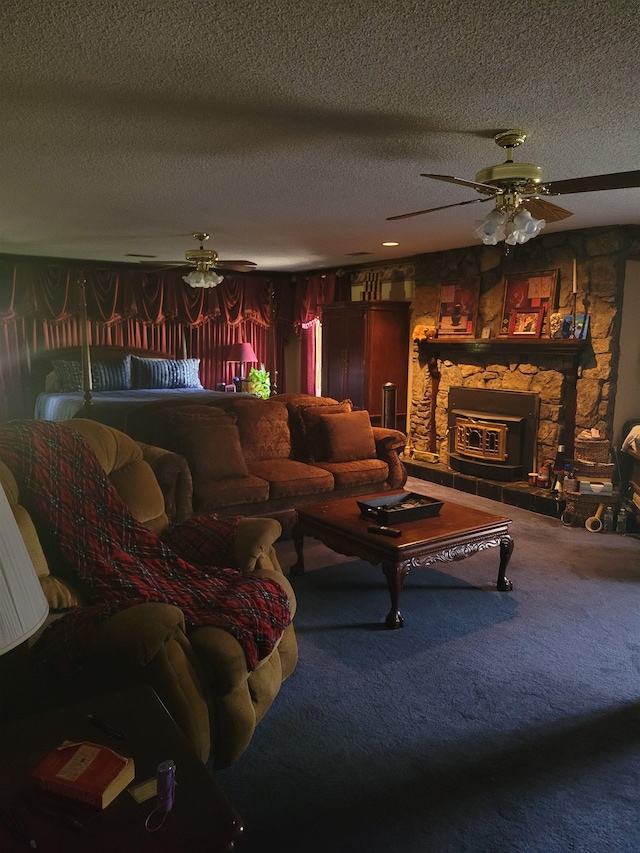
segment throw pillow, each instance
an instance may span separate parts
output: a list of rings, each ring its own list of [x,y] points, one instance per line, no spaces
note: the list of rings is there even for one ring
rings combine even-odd
[[[106,391],[127,390],[131,388],[131,357],[130,355],[123,358],[92,363],[91,368],[93,389],[97,391]]]
[[[203,388],[198,374],[200,359],[174,359],[144,358],[131,356],[133,388],[169,389],[174,388]]]
[[[353,410],[351,400],[345,400],[338,404],[330,405],[323,405],[303,406],[298,409],[305,441],[307,457],[307,461],[312,462],[328,461],[328,454],[326,436],[321,426],[321,416],[349,413]]]
[[[191,425],[178,431],[177,451],[187,459],[194,483],[201,484],[213,481],[248,476],[249,472],[241,449],[238,428],[226,419],[222,418],[207,424]]]
[[[326,438],[328,454],[327,462],[347,462],[375,458],[376,454],[375,442],[369,414],[366,410],[361,410],[349,413],[320,414],[320,420],[321,426]]]
[[[226,407],[227,411],[235,413],[244,454],[248,462],[276,459],[291,458],[291,438],[289,428],[287,407],[282,403],[263,399],[240,398],[231,405]]]
[[[131,355],[123,358],[105,361],[98,361],[91,364],[92,387],[93,391],[109,391],[126,390],[131,388]],[[82,365],[80,361],[74,361],[56,360],[51,363],[58,378],[61,392],[78,392],[83,390],[83,382]]]

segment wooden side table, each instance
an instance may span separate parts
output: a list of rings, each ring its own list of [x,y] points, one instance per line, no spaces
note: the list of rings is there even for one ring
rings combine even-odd
[[[130,852],[181,853],[229,853],[243,832],[241,818],[216,781],[193,751],[156,694],[150,687],[141,686],[39,715],[9,722],[0,727],[0,804],[4,811],[13,809],[42,853]],[[145,820],[155,806],[155,797],[138,804],[126,789],[103,811],[69,801],[70,807],[81,823],[81,828],[72,828],[56,818],[32,812],[27,805],[31,794],[30,773],[42,759],[65,739],[100,743],[134,759],[136,775],[133,785],[155,777],[157,764],[171,758],[176,766],[176,785],[174,806],[161,829],[155,832],[145,831]],[[18,840],[0,823],[0,849],[5,853],[17,853],[30,849],[27,842]],[[89,721],[89,713],[124,734],[127,739],[118,739],[103,732]]]

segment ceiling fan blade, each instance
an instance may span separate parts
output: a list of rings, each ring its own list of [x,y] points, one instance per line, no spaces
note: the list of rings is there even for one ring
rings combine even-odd
[[[633,188],[640,187],[640,170],[614,173],[602,175],[556,181],[545,183],[548,192],[552,194],[565,194],[585,192],[594,192],[607,190]]]
[[[425,173],[421,173],[421,176],[473,188],[482,193],[486,194],[495,195],[501,192],[499,188],[489,184],[485,184],[472,181],[451,176],[433,174]]]
[[[417,211],[410,213],[388,217],[386,221],[398,220],[412,217],[436,211],[474,203],[490,201],[490,198],[475,198],[473,199],[453,204],[446,205],[423,210]]]
[[[172,269],[188,268],[188,265],[183,261],[139,261],[140,265],[158,271]]]
[[[250,271],[256,268],[256,263],[244,260],[217,260],[215,264],[215,269],[227,269],[231,271],[237,271],[241,272],[246,271]]]
[[[542,219],[549,223],[565,219],[573,215],[573,213],[541,198],[528,198],[521,201],[521,206],[528,210],[535,218]]]

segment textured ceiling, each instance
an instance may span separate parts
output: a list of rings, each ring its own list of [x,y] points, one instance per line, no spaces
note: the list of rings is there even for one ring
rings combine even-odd
[[[302,270],[399,257],[477,243],[472,226],[490,207],[471,205],[390,223],[387,216],[475,198],[475,190],[422,178],[421,171],[473,179],[478,169],[503,161],[504,155],[491,139],[496,130],[523,128],[531,135],[514,157],[541,166],[548,181],[640,168],[640,31],[636,0],[544,0],[521,4],[490,0],[249,0],[5,0],[0,7],[0,252],[125,262],[131,252],[176,261],[196,245],[189,234],[204,229],[222,258],[248,258],[267,270]],[[640,222],[640,189],[565,195],[552,200],[575,214],[545,231]],[[383,248],[383,240],[398,240],[399,247]]]

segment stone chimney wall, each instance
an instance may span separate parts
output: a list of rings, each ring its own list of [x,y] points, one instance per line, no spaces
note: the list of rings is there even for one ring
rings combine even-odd
[[[590,314],[589,338],[570,370],[565,356],[537,347],[535,353],[523,343],[522,353],[511,347],[504,354],[488,346],[486,353],[466,353],[443,344],[438,366],[440,375],[436,397],[423,346],[414,343],[410,369],[410,441],[414,449],[438,452],[442,461],[448,461],[447,416],[449,386],[537,392],[541,398],[537,460],[554,459],[567,403],[575,408],[575,434],[595,426],[611,442],[617,377],[624,272],[631,238],[622,226],[542,235],[522,246],[512,247],[505,256],[505,245],[471,247],[421,256],[416,266],[416,281],[412,309],[412,330],[416,325],[436,326],[440,283],[479,278],[481,283],[477,331],[490,326],[492,339],[499,336],[503,307],[505,275],[559,269],[555,303],[550,312],[573,314],[573,263],[576,258],[577,281],[576,312]],[[435,443],[431,431],[432,407],[435,407]]]

